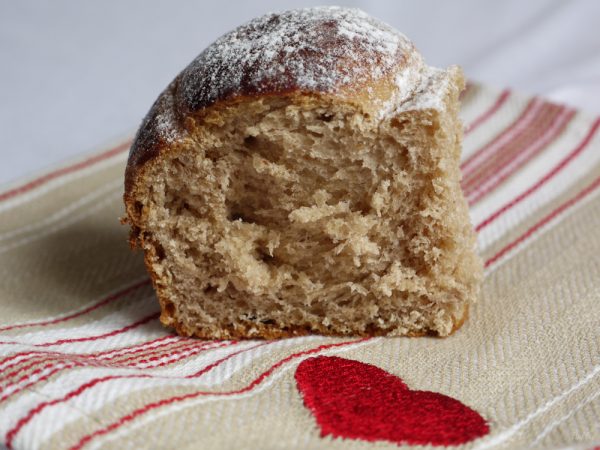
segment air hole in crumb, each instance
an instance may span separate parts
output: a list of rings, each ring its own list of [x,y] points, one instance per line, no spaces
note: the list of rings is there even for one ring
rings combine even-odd
[[[190,258],[194,260],[199,260],[202,256],[200,250],[192,246],[188,246],[188,247],[184,249],[184,253],[187,258]]]
[[[255,223],[254,221],[250,219],[245,215],[240,212],[236,212],[234,211],[229,213],[229,220],[232,221],[239,221],[245,223]]]
[[[203,293],[208,294],[213,294],[217,292],[217,288],[213,286],[208,286],[203,289]]]
[[[213,164],[217,162],[220,157],[219,152],[219,150],[215,148],[210,148],[212,149],[207,149],[205,152],[205,157],[213,162]]]
[[[367,199],[362,198],[364,199],[362,199],[356,203],[355,208],[357,210],[364,216],[368,215],[371,212],[372,208],[368,199]]]
[[[249,149],[252,149],[257,147],[258,141],[256,137],[252,136],[248,136],[244,138],[244,146]]]
[[[264,250],[265,249],[258,249],[258,255],[261,261],[262,261],[267,264],[273,263],[275,260],[275,258]]]
[[[325,113],[322,114],[318,116],[319,120],[326,122],[331,122],[332,118],[333,120],[333,115]]]
[[[155,247],[155,253],[158,260],[160,261],[164,260],[165,256],[165,251],[163,247],[159,244],[156,244]]]
[[[278,163],[284,155],[284,147],[280,144],[262,136],[246,136],[243,141],[242,151],[251,154],[255,154],[270,162]]]
[[[136,215],[141,216],[143,209],[144,205],[140,201],[136,201],[134,204],[135,211]]]
[[[262,322],[260,323],[267,325],[274,325],[275,323],[276,322],[272,319],[265,319],[260,321]]]

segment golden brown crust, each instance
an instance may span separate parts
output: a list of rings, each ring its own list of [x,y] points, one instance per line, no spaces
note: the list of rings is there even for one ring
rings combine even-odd
[[[283,329],[275,325],[248,323],[242,328],[236,325],[236,328],[231,327],[222,330],[221,339],[265,339],[267,340],[303,336],[311,334],[318,334],[323,336],[336,337],[367,337],[388,336],[388,330],[378,329],[372,329],[362,332],[354,332],[346,334],[334,333],[325,328],[315,331],[302,327],[294,326]],[[181,322],[172,322],[172,318],[168,320],[168,325],[163,321],[163,317],[161,314],[161,322],[167,326],[175,329],[178,334],[185,336],[193,336],[198,338],[211,340],[215,338],[214,334],[209,332],[203,333],[202,329],[189,330]],[[468,317],[468,306],[467,304],[463,317],[455,321],[452,329],[449,335],[454,334],[464,324]],[[401,336],[406,337],[421,337],[425,336],[440,337],[438,334],[432,331],[418,332],[410,332]]]

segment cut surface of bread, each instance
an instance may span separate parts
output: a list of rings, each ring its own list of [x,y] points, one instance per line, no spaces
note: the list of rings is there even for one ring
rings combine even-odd
[[[461,124],[458,118],[458,97],[464,84],[460,68],[433,69],[403,56],[378,78],[367,77],[349,86],[306,89],[297,84],[259,90],[246,87],[241,93],[218,94],[216,100],[190,95],[190,67],[165,90],[147,117],[132,148],[126,179],[127,220],[132,227],[132,243],[142,248],[161,306],[161,321],[182,334],[208,338],[270,338],[315,333],[330,335],[448,335],[462,324],[480,288],[482,270],[466,205],[460,189]],[[343,22],[342,13],[364,21],[366,15],[352,10],[325,8],[312,16],[331,16],[332,23]],[[202,86],[211,80],[192,80]],[[250,39],[243,32],[237,39]]]

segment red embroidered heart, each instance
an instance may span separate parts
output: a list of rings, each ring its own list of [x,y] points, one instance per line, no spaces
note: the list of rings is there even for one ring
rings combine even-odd
[[[410,390],[401,379],[375,366],[342,358],[321,356],[304,360],[297,368],[295,377],[299,391],[303,394],[305,406],[312,411],[320,428],[322,436],[331,435],[335,437],[359,439],[370,441],[385,440],[400,444],[427,445],[460,445],[489,433],[488,424],[477,412],[455,399],[435,392]]]

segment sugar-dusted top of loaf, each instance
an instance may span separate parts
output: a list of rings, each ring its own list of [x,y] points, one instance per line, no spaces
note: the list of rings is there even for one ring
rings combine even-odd
[[[442,99],[452,77],[450,71],[428,68],[408,38],[388,25],[369,16],[361,10],[337,7],[316,7],[271,14],[255,19],[223,36],[208,47],[186,68],[179,74],[158,98],[146,116],[139,129],[130,151],[126,174],[126,192],[130,191],[140,167],[157,156],[161,150],[191,138],[185,125],[187,116],[197,116],[212,106],[238,99],[267,95],[326,94],[369,108],[376,118],[382,118],[404,110],[442,107]]]
[[[178,104],[193,112],[219,101],[242,95],[278,94],[295,91],[333,93],[360,88],[393,73],[401,97],[408,96],[414,85],[414,77],[423,64],[420,56],[408,38],[388,25],[375,19],[358,9],[328,6],[293,10],[281,13],[272,13],[255,19],[224,35],[203,51],[181,74],[177,95]]]

